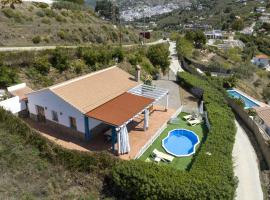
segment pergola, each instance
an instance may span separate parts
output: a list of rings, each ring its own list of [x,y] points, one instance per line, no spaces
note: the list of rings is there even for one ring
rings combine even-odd
[[[144,131],[149,127],[149,107],[159,100],[165,96],[167,96],[166,110],[168,107],[168,91],[154,86],[140,85],[132,89],[96,108],[86,113],[86,118],[88,117],[104,122],[112,127],[112,146],[113,152],[116,140],[118,144],[118,154],[124,154],[130,152],[129,137],[126,125],[131,122],[135,118],[139,116],[140,114],[144,114]],[[89,124],[86,125],[89,127]]]

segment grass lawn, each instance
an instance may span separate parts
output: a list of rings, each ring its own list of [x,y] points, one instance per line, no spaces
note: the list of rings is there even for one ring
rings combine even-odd
[[[186,121],[181,118],[186,115],[186,113],[182,113],[177,117],[181,120],[179,124],[168,124],[167,127],[161,134],[154,142],[145,152],[139,159],[144,161],[148,159],[153,160],[151,157],[151,153],[152,153],[154,149],[156,149],[162,152],[166,153],[162,146],[162,139],[164,139],[167,135],[169,131],[174,129],[181,128],[187,129],[195,132],[198,136],[200,140],[200,144],[198,145],[197,145],[196,149],[198,149],[203,139],[203,136],[205,136],[207,132],[207,128],[205,124],[197,125],[193,127],[188,125]],[[158,164],[163,165],[168,165],[181,170],[186,170],[188,166],[191,162],[193,156],[188,156],[190,157],[185,157],[179,158],[175,157],[172,163],[166,164],[168,163],[161,162]]]

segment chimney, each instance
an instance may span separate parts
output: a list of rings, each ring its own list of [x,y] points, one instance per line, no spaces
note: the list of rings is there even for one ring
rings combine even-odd
[[[141,68],[139,65],[136,65],[136,71],[135,80],[138,82],[140,82],[140,78]]]

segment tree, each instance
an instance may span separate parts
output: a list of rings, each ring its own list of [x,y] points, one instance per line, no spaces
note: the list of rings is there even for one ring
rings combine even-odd
[[[49,73],[51,65],[51,63],[49,62],[47,57],[40,57],[42,58],[37,58],[34,62],[34,67],[37,71],[43,75],[47,75]]]
[[[3,0],[1,1],[4,6],[7,5],[11,6],[10,7],[10,8],[15,9],[15,4],[21,4],[22,2],[22,0]]]
[[[17,83],[18,77],[18,75],[14,69],[14,68],[6,66],[2,66],[1,64],[0,69],[0,87],[3,88],[4,88],[11,85],[15,83]]]
[[[234,20],[234,21],[231,26],[232,29],[238,31],[242,30],[244,27],[244,23],[242,19],[238,19]]]
[[[101,16],[105,17],[106,19],[118,21],[120,18],[120,14],[118,6],[117,6],[110,1],[108,0],[100,0],[96,2],[95,12],[98,12],[100,15]]]
[[[195,48],[202,48],[204,44],[205,46],[206,42],[206,37],[204,33],[200,30],[195,30],[197,31],[189,31],[185,34],[185,38],[190,41],[194,43]]]
[[[160,44],[156,45],[150,46],[147,52],[147,56],[151,62],[155,67],[160,67],[161,70],[164,75],[165,75],[168,69],[170,63],[169,58],[169,54],[168,46],[163,44]]]
[[[53,52],[53,55],[51,61],[52,65],[61,72],[62,72],[68,69],[69,68],[68,61],[68,56],[65,50],[60,50],[62,49],[58,48]]]
[[[178,39],[176,45],[176,49],[179,57],[180,56],[187,57],[191,57],[192,55],[193,47],[192,43],[188,40],[185,38],[183,37]]]

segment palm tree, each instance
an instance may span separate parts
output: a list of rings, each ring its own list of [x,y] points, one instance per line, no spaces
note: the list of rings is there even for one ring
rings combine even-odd
[[[10,7],[10,8],[15,9],[15,4],[21,4],[22,2],[22,0],[2,0],[3,7],[7,5],[11,6]]]

